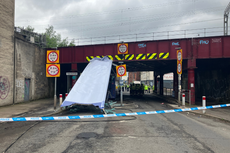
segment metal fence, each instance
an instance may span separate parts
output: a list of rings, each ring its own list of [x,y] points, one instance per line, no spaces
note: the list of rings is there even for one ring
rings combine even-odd
[[[173,89],[171,88],[163,88],[163,95],[170,96],[174,95],[173,94]]]
[[[153,32],[144,33],[130,34],[117,35],[103,36],[97,37],[79,38],[75,38],[74,40],[76,45],[82,45],[101,44],[116,43],[121,41],[128,42],[146,41],[155,40],[172,39],[191,38],[199,37],[216,36],[223,35],[224,31],[223,32],[223,27],[213,27],[209,28],[189,29],[184,30],[164,31],[157,32],[159,31]]]
[[[14,30],[15,32],[20,34],[20,35],[24,36],[27,41],[38,45],[43,48],[46,46],[46,36],[44,34],[40,34],[33,32],[29,31],[19,27],[15,27]]]
[[[190,106],[191,104],[191,90],[186,89],[182,89],[182,92],[180,92],[185,94],[185,102],[189,103]],[[182,95],[181,96],[182,98]]]

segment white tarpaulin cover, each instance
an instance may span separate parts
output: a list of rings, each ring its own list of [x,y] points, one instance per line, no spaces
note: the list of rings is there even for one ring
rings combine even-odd
[[[108,86],[111,70],[112,65],[112,61],[107,57],[105,57],[101,59],[100,58],[96,58],[92,59],[83,72],[69,93],[67,97],[62,104],[61,107],[68,106],[74,104],[78,104],[89,105],[91,104],[95,106],[99,106],[100,109],[103,109],[107,93]]]

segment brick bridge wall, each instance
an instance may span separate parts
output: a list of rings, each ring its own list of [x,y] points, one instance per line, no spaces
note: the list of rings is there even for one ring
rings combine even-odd
[[[24,37],[16,32],[15,33],[15,45],[17,61],[16,68],[17,73],[16,74],[16,92],[17,102],[21,102],[31,100],[39,99],[43,98],[50,97],[53,95],[53,78],[47,78],[46,75],[46,50],[37,46],[38,45],[26,41]]]
[[[0,106],[4,105],[8,105],[13,103],[13,91],[14,85],[13,87],[14,77],[14,27],[14,11],[15,1],[13,0],[1,0],[0,9]]]

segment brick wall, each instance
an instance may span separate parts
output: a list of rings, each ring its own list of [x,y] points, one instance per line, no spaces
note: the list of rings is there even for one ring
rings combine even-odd
[[[47,78],[46,75],[46,60],[45,62],[46,56],[46,50],[37,46],[36,44],[28,42],[24,37],[16,32],[15,33],[15,49],[17,62],[16,67],[16,92],[17,102],[21,102],[30,100],[34,100],[42,98],[51,97],[53,94],[53,78]]]
[[[131,83],[133,83],[133,81],[140,81],[140,72],[129,72],[128,81],[129,85]]]
[[[0,0],[0,106],[4,105],[8,105],[13,103],[13,91],[14,85],[13,87],[14,77],[14,14],[15,0]]]

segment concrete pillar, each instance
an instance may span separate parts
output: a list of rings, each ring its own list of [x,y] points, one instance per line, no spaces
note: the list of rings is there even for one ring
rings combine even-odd
[[[188,89],[191,90],[191,104],[195,104],[195,68],[197,68],[196,65],[196,58],[194,57],[190,58],[192,59],[188,59],[187,63],[188,73]]]
[[[163,75],[165,75],[161,73],[160,76],[160,95],[163,95]]]
[[[195,104],[195,73],[194,69],[188,69],[188,89],[191,90],[191,104]]]
[[[174,74],[173,77],[173,87],[174,95],[177,100],[178,96],[178,76],[177,72],[172,73]]]

